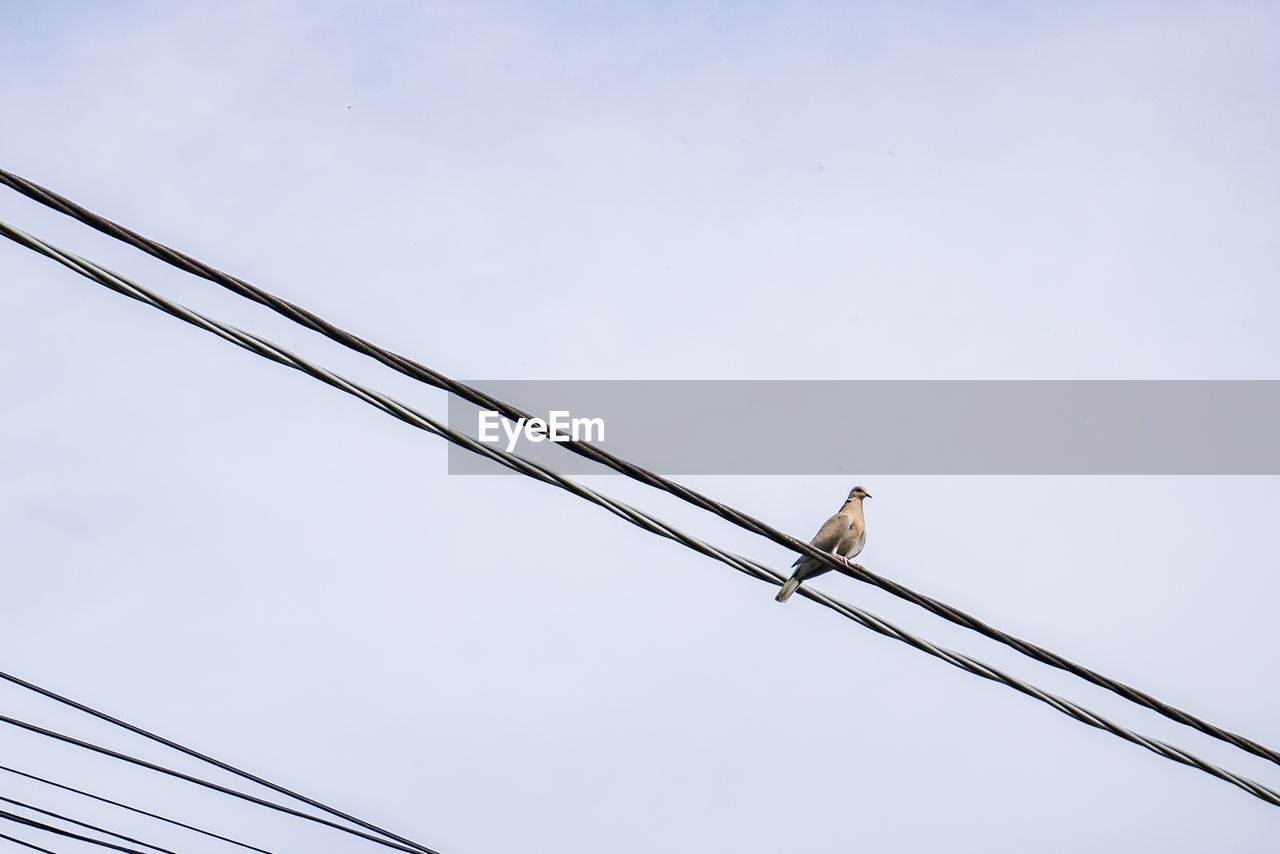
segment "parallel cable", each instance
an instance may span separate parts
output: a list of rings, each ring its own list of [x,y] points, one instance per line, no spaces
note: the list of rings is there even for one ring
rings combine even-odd
[[[10,836],[6,834],[0,833],[0,839],[14,843],[45,854],[58,854],[58,853],[26,841]]]
[[[0,810],[0,818],[19,824],[72,839],[131,854],[147,854],[147,852],[114,844],[103,840],[96,839],[71,832],[61,828],[14,814],[4,810]]]
[[[155,845],[94,825],[8,797],[0,796],[0,801],[22,808],[84,828],[108,835],[120,840],[140,845],[165,854],[178,854],[170,849]]]
[[[153,771],[298,818],[304,819],[397,850],[415,854],[419,849],[408,846],[353,828],[270,801],[136,757],[19,719],[0,714],[0,723],[5,723],[20,729]]]
[[[0,670],[0,678],[111,724],[129,731],[228,772],[370,830],[398,843],[394,847],[409,851],[415,850],[421,854],[440,854],[434,850],[315,800],[176,742],[8,673]],[[278,805],[271,805],[283,810],[386,845],[385,840],[303,813]],[[0,232],[7,227],[0,222]],[[264,805],[272,804],[263,800]]]
[[[0,770],[89,798],[200,834],[220,841],[263,854],[273,854],[273,852],[173,819],[132,806],[36,775],[6,766],[0,764]]]
[[[920,593],[856,564],[848,564],[743,512],[610,453],[590,443],[561,436],[556,442],[570,451],[679,498],[788,549],[810,557],[843,574],[879,588],[943,618],[1010,647],[1027,657],[1070,673],[1170,719],[1280,765],[1280,753],[1256,741],[1217,726],[1124,683],[1076,663],[1056,653],[998,629],[946,603]],[[204,278],[268,308],[351,349],[368,356],[405,375],[444,390],[470,402],[498,412],[512,421],[530,417],[529,413],[408,358],[378,346],[331,323],[305,309],[99,215],[50,190],[0,168],[0,181],[26,196],[189,273]]]
[[[80,257],[65,252],[0,222],[1,233],[117,292],[150,305],[275,362],[300,371],[356,397],[410,425],[442,437],[517,472],[558,487],[594,503],[637,526],[720,561],[745,574],[774,585],[781,585],[786,578],[764,564],[723,550],[683,532],[649,514],[586,487],[542,465],[475,440],[390,397],[319,367],[263,338],[212,319],[156,295],[136,283]],[[931,644],[864,610],[818,592],[806,585],[797,592],[881,635],[896,639],[965,671],[1002,684],[1042,702],[1079,721],[1140,746],[1163,757],[1222,779],[1273,805],[1280,806],[1280,792],[1204,760],[1180,748],[1127,729],[1071,701],[1042,690],[973,657]]]

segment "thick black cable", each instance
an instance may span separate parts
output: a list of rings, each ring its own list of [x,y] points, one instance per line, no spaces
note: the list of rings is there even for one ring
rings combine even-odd
[[[564,438],[556,443],[579,455],[681,499],[802,555],[807,555],[848,576],[877,587],[945,619],[1008,646],[1029,658],[1065,671],[1175,721],[1280,765],[1280,753],[1258,742],[1215,725],[1126,684],[1078,664],[1058,654],[993,627],[959,609],[874,573],[859,564],[844,564],[828,554],[749,515],[583,441]],[[0,181],[26,196],[196,276],[202,277],[264,306],[355,351],[368,356],[405,375],[447,391],[474,404],[493,410],[512,420],[531,417],[529,413],[344,330],[305,309],[92,212],[54,192],[6,170],[0,169]]]
[[[6,766],[0,764],[0,770],[89,798],[197,833],[214,839],[264,854],[274,854],[270,850],[261,848],[151,812],[36,775]]]
[[[432,433],[521,474],[558,487],[602,507],[642,529],[677,542],[752,577],[778,586],[785,577],[763,564],[720,549],[683,532],[653,516],[564,477],[549,468],[469,437],[373,389],[364,387],[308,361],[263,338],[209,318],[162,297],[82,257],[76,256],[0,222],[1,233],[114,291],[140,301],[276,363],[290,367],[353,396],[414,427]],[[877,633],[898,640],[972,674],[996,681],[1050,706],[1076,720],[1108,732],[1170,760],[1197,769],[1232,784],[1270,804],[1280,807],[1280,792],[1208,762],[1180,748],[1127,729],[1067,699],[1046,692],[977,659],[933,644],[897,627],[879,617],[805,586],[798,593]]]
[[[84,749],[198,785],[208,789],[286,814],[326,826],[389,848],[414,854],[420,851],[431,851],[421,847],[411,847],[353,828],[233,789],[172,769],[24,721],[0,714],[0,722]]]
[[[0,801],[16,806],[90,830],[111,836],[117,839],[146,847],[164,854],[178,854],[170,849],[155,845],[94,825],[48,810],[10,798],[0,795]]]
[[[119,851],[129,854],[148,854],[138,849],[129,848],[78,834],[63,829],[14,814],[4,810],[0,810],[0,818],[36,829],[84,842]]]

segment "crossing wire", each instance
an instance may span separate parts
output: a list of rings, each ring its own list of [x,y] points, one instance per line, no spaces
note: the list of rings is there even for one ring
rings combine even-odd
[[[857,563],[846,563],[743,512],[610,453],[590,443],[562,436],[556,442],[570,451],[679,498],[788,549],[810,557],[846,575],[879,588],[943,618],[1010,647],[1029,658],[1067,672],[1178,722],[1280,766],[1280,752],[1251,739],[1213,724],[1124,683],[1076,663],[1056,653],[998,629],[957,608],[876,573]],[[189,273],[202,277],[264,306],[355,351],[368,356],[409,377],[447,391],[467,401],[498,412],[514,421],[531,417],[529,413],[343,329],[305,309],[99,215],[42,186],[1,168],[0,181],[22,194]]]
[[[147,304],[275,362],[300,371],[352,395],[410,425],[442,437],[514,471],[561,488],[598,505],[641,528],[677,542],[761,581],[780,586],[786,578],[763,564],[720,549],[679,530],[649,514],[583,486],[546,467],[464,435],[397,400],[319,367],[263,338],[212,319],[159,296],[116,273],[0,222],[0,233],[117,292]],[[1080,722],[1105,731],[1177,763],[1192,767],[1225,781],[1274,806],[1280,806],[1280,792],[1204,760],[1180,748],[1127,729],[1071,701],[1035,687],[973,657],[932,644],[864,610],[804,586],[796,592],[876,632],[909,645],[965,671],[1002,684],[1050,706]]]
[[[89,798],[200,834],[220,841],[263,854],[274,854],[271,851],[202,829],[189,824],[138,808],[33,774],[6,766],[0,764],[0,770]]]

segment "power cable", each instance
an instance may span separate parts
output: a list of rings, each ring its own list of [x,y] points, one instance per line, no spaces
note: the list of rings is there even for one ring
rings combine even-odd
[[[2,765],[0,765],[0,770],[89,798],[200,834],[220,841],[263,854],[273,854],[273,852],[173,819],[135,807],[33,774]]]
[[[158,846],[84,822],[29,804],[0,795],[0,801],[22,808],[90,830],[105,834],[124,841],[139,845],[167,854],[178,854],[170,849]]]
[[[313,815],[163,766],[25,721],[0,714],[0,722],[52,739],[198,785],[202,787],[289,815],[323,825],[393,849],[414,854],[424,849],[408,846]]]
[[[148,854],[138,849],[129,848],[78,834],[0,809],[0,818],[19,824],[72,839],[131,854]]]
[[[1280,765],[1280,752],[1246,737],[1217,726],[1128,685],[1072,661],[1056,653],[998,629],[946,603],[920,593],[856,564],[845,564],[834,557],[747,514],[614,455],[589,443],[564,437],[556,442],[570,451],[679,498],[795,552],[809,556],[847,576],[872,585],[923,608],[936,615],[1010,647],[1032,659],[1067,672],[1187,726]],[[368,356],[405,375],[447,391],[470,402],[498,412],[514,422],[531,414],[412,360],[344,330],[305,309],[99,215],[50,190],[0,168],[0,181],[26,196],[189,273],[202,277],[264,306],[351,349]]]
[[[275,362],[300,371],[352,395],[406,423],[442,437],[520,473],[561,488],[597,504],[633,524],[723,562],[745,574],[778,586],[785,578],[763,564],[720,549],[683,532],[649,514],[576,483],[546,467],[475,440],[394,399],[319,367],[260,337],[212,319],[156,295],[136,283],[83,258],[63,251],[1,222],[0,233],[117,292],[150,305]],[[797,592],[878,633],[899,640],[968,672],[998,682],[1049,705],[1072,718],[1143,747],[1163,757],[1220,778],[1273,805],[1280,806],[1280,792],[1208,762],[1180,748],[1129,730],[1071,701],[1039,689],[977,659],[929,643],[865,611],[821,593],[805,585]],[[50,697],[52,693],[35,688]]]
[[[0,833],[0,839],[6,840],[36,851],[43,852],[43,854],[59,854],[57,852],[41,847],[29,842],[10,836],[6,834]]]
[[[253,782],[335,816],[351,822],[400,843],[397,848],[408,846],[404,850],[415,849],[423,854],[440,854],[434,850],[284,787],[166,738],[6,672],[0,671],[0,678],[121,728]],[[383,841],[345,827],[302,813],[296,814],[375,841]],[[293,812],[285,807],[279,807],[286,811]]]

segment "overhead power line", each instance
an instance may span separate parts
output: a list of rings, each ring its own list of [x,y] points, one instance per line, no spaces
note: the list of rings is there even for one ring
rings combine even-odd
[[[0,795],[0,801],[78,826],[88,830],[92,830],[120,840],[142,846],[166,854],[178,854],[170,849],[158,846],[72,818],[39,807]]]
[[[0,810],[0,818],[9,821],[64,837],[131,854],[148,854],[140,849],[126,847],[102,840],[74,833],[61,828],[18,815],[4,810]]]
[[[6,834],[0,833],[0,839],[8,841],[45,854],[57,854],[59,853],[46,848],[41,847],[32,843],[10,836]]]
[[[273,852],[173,819],[67,785],[33,774],[6,766],[0,764],[0,771],[6,772],[107,804],[212,838],[233,845],[263,854],[273,854]]]
[[[313,822],[396,850],[415,854],[425,849],[405,845],[355,828],[350,827],[273,802],[136,757],[25,721],[5,715],[0,715],[0,723],[4,723],[26,731],[178,779],[230,796],[298,818]]]
[[[154,294],[143,287],[88,260],[59,249],[1,222],[0,233],[119,293],[148,304],[277,363],[294,368],[358,398],[408,424],[440,436],[522,474],[559,487],[588,500],[642,528],[725,563],[743,573],[775,585],[783,583],[784,577],[765,565],[718,548],[674,528],[656,517],[574,482],[544,466],[473,439],[392,398],[319,367],[265,339],[207,317]],[[970,673],[993,680],[1040,701],[1077,720],[1145,748],[1165,758],[1202,771],[1230,783],[1271,804],[1280,806],[1280,792],[1206,761],[1171,744],[1136,733],[1062,697],[1041,690],[975,658],[931,644],[870,613],[804,586],[797,592],[878,633],[899,640]],[[50,697],[50,692],[35,688]]]
[[[138,735],[301,802],[334,816],[348,821],[396,842],[396,846],[408,850],[414,849],[421,854],[440,854],[432,849],[282,786],[147,730],[6,672],[0,671],[0,678],[11,683]],[[300,812],[298,816],[329,825],[341,830],[386,844],[386,840],[370,837],[364,833]],[[273,805],[286,812],[297,812],[279,805]],[[6,227],[0,222],[0,232]],[[271,805],[264,800],[263,805]],[[224,840],[239,845],[232,840]]]
[[[1035,660],[1070,673],[1170,719],[1280,765],[1280,753],[1256,741],[1213,724],[1135,688],[1076,663],[1056,653],[998,629],[946,603],[920,593],[856,564],[848,564],[747,514],[614,455],[590,443],[563,437],[556,444],[645,484],[664,491],[788,549],[813,558],[843,574],[872,585],[923,608],[936,615],[1006,645]],[[397,353],[378,346],[331,323],[305,309],[99,215],[46,188],[1,168],[0,181],[26,196],[189,273],[200,276],[268,308],[351,349],[369,356],[405,375],[447,391],[467,401],[498,412],[513,421],[531,417],[529,413]]]

